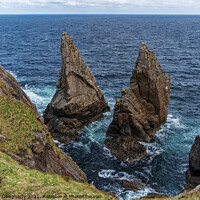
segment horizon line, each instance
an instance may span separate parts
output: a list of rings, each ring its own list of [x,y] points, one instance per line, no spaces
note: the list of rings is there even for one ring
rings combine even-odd
[[[145,14],[144,13],[136,14],[132,14],[126,13],[128,14],[122,13],[96,13],[98,14],[92,13],[87,13],[89,14],[81,13],[83,14],[79,13],[75,13],[69,14],[63,13],[59,14],[61,13],[43,13],[45,14],[41,13],[15,13],[1,14],[0,12],[0,15],[193,15],[195,16],[200,15],[200,14],[185,13],[181,14],[173,13],[169,14],[155,13],[157,14],[153,13]]]

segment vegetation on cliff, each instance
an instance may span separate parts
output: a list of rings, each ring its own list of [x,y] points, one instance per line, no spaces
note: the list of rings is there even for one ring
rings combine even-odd
[[[18,164],[16,161],[6,154],[0,151],[0,169],[2,181],[0,188],[0,197],[6,197],[17,195],[15,196],[22,195],[28,197],[30,194],[30,199],[34,199],[35,196],[41,197],[45,197],[41,199],[51,199],[47,197],[54,197],[52,196],[59,197],[55,199],[66,199],[65,197],[72,199],[83,199],[84,198],[77,198],[75,197],[80,197],[84,195],[86,198],[85,199],[92,199],[88,197],[90,196],[94,199],[117,199],[117,198],[95,188],[94,186],[87,183],[79,183],[68,178],[60,176],[61,175],[43,173],[33,169],[28,168],[24,166]]]

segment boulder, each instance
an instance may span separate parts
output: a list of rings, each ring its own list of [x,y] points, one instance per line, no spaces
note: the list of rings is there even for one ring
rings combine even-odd
[[[129,181],[125,180],[122,181],[122,186],[127,189],[134,190],[140,190],[144,188],[145,184],[143,183],[142,182],[140,179],[133,179]]]
[[[200,185],[200,136],[198,135],[195,140],[194,144],[192,146],[189,156],[189,169],[188,167],[186,178],[187,176],[187,181],[186,188],[194,188],[199,185]]]
[[[84,61],[80,54],[79,50],[75,46],[71,37],[67,33],[63,33],[61,41],[62,67],[60,71],[58,80],[57,85],[56,92],[51,101],[48,105],[44,113],[44,119],[51,132],[53,137],[61,142],[67,143],[70,141],[78,138],[78,134],[77,132],[90,123],[97,120],[103,116],[103,113],[109,110],[109,107],[105,99],[103,94],[97,85],[96,81],[89,68]]]
[[[149,142],[155,134],[157,130],[159,130],[161,125],[165,123],[167,119],[169,99],[170,97],[170,79],[164,72],[153,53],[153,51],[148,49],[144,42],[140,47],[139,53],[130,81],[130,88],[121,90],[121,98],[116,101],[113,119],[109,127],[106,135],[110,138],[105,141],[105,146],[110,149],[112,154],[122,161],[127,161],[131,162],[135,160],[139,160],[143,157],[147,155],[145,147],[138,142]]]

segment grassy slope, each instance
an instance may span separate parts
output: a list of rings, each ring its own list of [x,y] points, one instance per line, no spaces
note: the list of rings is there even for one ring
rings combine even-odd
[[[27,152],[27,158],[33,153],[30,148],[27,147],[26,144],[34,142],[35,138],[29,132],[41,132],[43,129],[47,134],[48,140],[52,145],[56,153],[59,153],[60,149],[55,145],[48,131],[46,126],[41,124],[38,120],[38,117],[33,110],[26,105],[21,101],[12,100],[8,97],[0,97],[0,133],[6,137],[6,141],[0,144],[0,175],[3,179],[0,189],[0,200],[2,197],[2,195],[23,195],[27,196],[29,194],[42,196],[45,195],[65,195],[69,194],[74,195],[101,195],[103,199],[113,199],[115,198],[102,191],[97,190],[95,187],[86,183],[79,183],[74,181],[70,179],[65,178],[58,175],[47,174],[31,169],[27,169],[26,167],[19,165],[16,161],[6,154],[2,152],[8,151],[17,154],[21,152]]]
[[[74,181],[70,179],[65,179],[58,175],[46,174],[32,169],[28,169],[25,167],[20,165],[14,160],[9,156],[1,152],[0,153],[0,168],[1,176],[3,179],[0,189],[0,200],[3,195],[23,195],[28,197],[29,194],[33,195],[37,195],[41,197],[44,195],[58,195],[63,197],[66,195],[69,197],[69,195],[88,195],[93,196],[97,195],[101,196],[101,199],[117,199],[101,191],[95,189],[95,187],[86,183],[79,183]],[[63,199],[61,198],[55,198],[58,199]],[[46,199],[48,198],[43,198]],[[99,198],[94,198],[97,199]]]
[[[156,200],[200,200],[200,191],[191,193],[188,192],[190,191],[185,191],[185,192],[175,197],[171,198],[141,198],[141,200],[153,200],[151,199]]]
[[[3,195],[23,195],[27,197],[29,194],[39,196],[41,199],[48,199],[47,196],[52,195],[59,197],[53,199],[65,199],[66,195],[70,199],[117,199],[109,195],[102,191],[98,190],[92,185],[85,183],[79,183],[72,180],[64,178],[58,175],[45,174],[36,170],[31,169],[27,169],[26,167],[20,165],[14,160],[9,156],[5,154],[0,151],[0,168],[1,176],[3,179],[0,189],[0,200]],[[200,192],[189,194],[189,192],[185,192],[178,197],[170,198],[157,198],[153,200],[156,200],[189,200],[200,200]],[[85,195],[85,198],[69,197],[69,195]],[[94,197],[95,198],[88,198],[86,195]],[[144,200],[149,200],[149,198],[141,198]]]
[[[29,133],[34,132],[40,132],[43,130],[47,129],[46,126],[42,125],[37,119],[38,117],[35,112],[21,101],[19,101],[13,100],[8,97],[2,97],[4,98],[0,98],[0,134],[4,135],[7,139],[4,143],[0,145],[0,150],[3,151],[9,151],[15,154],[17,154],[21,152],[22,151],[29,151],[27,146],[24,144],[27,144],[34,141],[36,139]],[[30,153],[31,155],[31,152],[27,152]]]
[[[38,121],[38,117],[32,109],[31,109],[21,101],[12,100],[8,97],[3,97],[5,98],[0,98],[0,134],[4,135],[8,139],[4,143],[0,145],[0,176],[3,178],[3,181],[0,188],[0,200],[2,195],[23,195],[27,196],[28,194],[37,195],[41,197],[44,195],[67,195],[68,198],[70,194],[73,195],[100,195],[103,197],[100,199],[115,199],[114,197],[110,196],[104,192],[97,190],[94,186],[84,183],[78,183],[72,180],[64,178],[58,175],[52,175],[43,173],[36,170],[28,169],[25,167],[20,165],[14,160],[10,157],[2,152],[1,151],[9,151],[16,154],[22,151],[27,151],[28,155],[27,156],[31,155],[32,151],[24,145],[35,140],[30,133],[31,131],[36,132],[40,132],[44,129],[47,133],[47,126],[43,125]],[[193,200],[200,200],[200,193],[195,193],[191,195],[186,192],[179,197],[171,198],[174,200],[182,199]],[[57,148],[49,134],[48,139],[52,144],[55,151],[59,153],[60,148]],[[84,199],[82,198],[74,198],[70,197],[70,199]],[[46,197],[41,199],[47,199]],[[61,198],[55,198],[58,199],[63,199]],[[84,198],[87,199],[91,199],[91,198]],[[92,198],[95,199],[99,198]]]

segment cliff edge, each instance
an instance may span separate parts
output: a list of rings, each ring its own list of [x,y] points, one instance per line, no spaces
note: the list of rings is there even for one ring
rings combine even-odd
[[[18,163],[30,168],[36,169],[43,172],[51,173],[55,173],[63,176],[67,176],[78,182],[87,182],[87,178],[84,172],[73,162],[72,158],[68,156],[59,148],[56,145],[52,139],[47,127],[40,121],[40,117],[37,115],[37,111],[35,106],[30,100],[20,87],[20,86],[13,76],[0,66],[0,150],[15,159]]]

